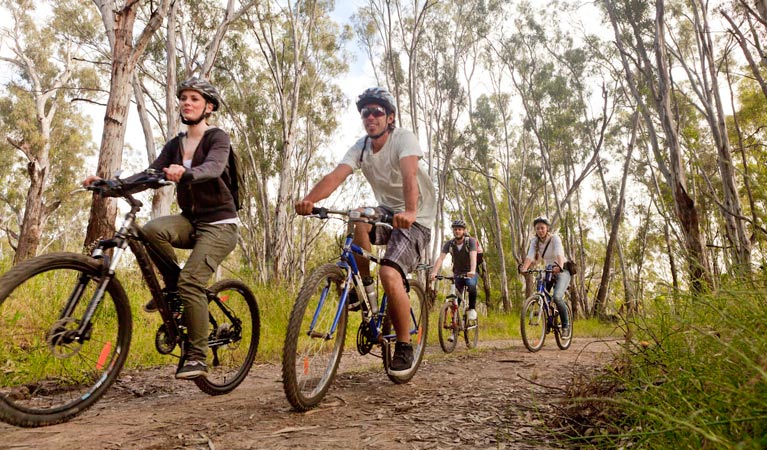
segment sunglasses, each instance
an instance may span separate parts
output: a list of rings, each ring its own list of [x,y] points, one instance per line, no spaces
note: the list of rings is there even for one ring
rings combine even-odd
[[[378,107],[375,107],[371,108],[362,108],[360,112],[363,119],[367,118],[371,115],[373,115],[373,117],[378,118],[382,117],[386,115],[386,111],[383,109]]]

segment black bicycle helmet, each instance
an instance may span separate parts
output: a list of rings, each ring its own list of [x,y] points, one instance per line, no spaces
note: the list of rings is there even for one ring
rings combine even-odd
[[[539,223],[543,223],[550,227],[552,225],[551,224],[548,218],[544,216],[540,216],[536,218],[535,218],[533,222],[533,224],[534,226],[538,224]]]
[[[376,104],[384,107],[389,114],[394,113],[397,111],[395,99],[387,89],[380,87],[372,87],[367,89],[357,97],[356,105],[359,112],[367,104]]]
[[[460,219],[457,219],[453,221],[451,225],[451,228],[466,228],[466,223],[464,220]]]
[[[214,86],[210,84],[207,80],[193,77],[186,80],[179,84],[177,90],[177,98],[180,98],[182,91],[191,90],[198,92],[209,102],[213,105],[213,111],[217,111],[221,102],[221,98],[219,93]]]

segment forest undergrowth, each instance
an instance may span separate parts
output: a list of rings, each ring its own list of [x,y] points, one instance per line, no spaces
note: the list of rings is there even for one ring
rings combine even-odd
[[[622,327],[627,338],[618,357],[598,375],[574,380],[568,387],[568,398],[555,425],[569,443],[591,448],[692,449],[767,449],[767,298],[767,290],[762,279],[759,287],[730,286],[713,294],[699,295],[684,294],[656,297],[641,314],[622,319]]]

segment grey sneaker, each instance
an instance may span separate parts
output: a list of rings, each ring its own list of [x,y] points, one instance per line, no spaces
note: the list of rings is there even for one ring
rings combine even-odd
[[[185,362],[183,366],[178,369],[175,375],[175,379],[190,380],[202,376],[206,376],[208,371],[206,363],[202,361],[194,360]]]
[[[561,327],[561,331],[560,333],[562,338],[565,339],[570,339],[571,329],[570,327],[568,323],[568,325],[564,325]]]
[[[389,374],[397,376],[398,375],[403,375],[412,368],[414,358],[412,345],[408,343],[395,342],[395,350],[389,368]]]

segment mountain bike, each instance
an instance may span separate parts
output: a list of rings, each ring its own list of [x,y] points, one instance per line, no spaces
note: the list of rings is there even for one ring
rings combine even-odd
[[[159,173],[147,172],[144,177],[130,184],[119,179],[102,180],[86,188],[103,196],[121,197],[131,206],[113,237],[98,242],[90,255],[61,252],[36,257],[17,265],[0,278],[0,419],[12,425],[31,427],[49,425],[69,420],[97,402],[116,379],[127,358],[131,343],[132,319],[129,298],[115,273],[129,247],[134,255],[144,281],[157,305],[162,322],[154,337],[154,344],[159,354],[170,355],[176,347],[180,347],[179,368],[183,365],[187,336],[182,303],[177,293],[161,287],[149,254],[151,247],[135,217],[143,204],[129,193],[143,186],[155,188],[167,183]],[[208,376],[193,379],[200,390],[211,395],[221,395],[231,391],[244,380],[256,356],[260,331],[259,309],[254,295],[242,281],[222,280],[207,288],[210,327],[209,332]],[[157,263],[180,270],[173,262],[159,258]]]
[[[453,282],[449,295],[446,297],[439,313],[438,332],[440,345],[444,352],[451,353],[455,349],[459,333],[463,332],[465,342],[468,348],[476,348],[478,341],[478,331],[479,327],[478,320],[468,320],[467,313],[467,302],[463,301],[462,294],[458,292]],[[457,278],[467,278],[465,277],[460,277],[436,275],[436,280],[448,280],[453,281]]]
[[[553,281],[551,268],[544,269],[531,269],[526,272],[535,275],[536,291],[524,301],[520,317],[520,329],[523,342],[526,348],[531,352],[537,352],[542,348],[547,334],[553,332],[558,346],[562,351],[570,347],[573,330],[572,314],[569,305],[565,304],[570,322],[570,335],[566,338],[562,336],[561,316],[552,297],[551,288]]]
[[[350,295],[354,292],[360,303],[361,320],[356,336],[357,351],[362,355],[372,354],[382,358],[384,370],[393,382],[399,384],[408,382],[415,374],[422,360],[426,345],[429,305],[424,289],[418,281],[409,278],[404,280],[410,299],[410,332],[414,353],[413,367],[399,376],[389,372],[389,365],[394,351],[396,336],[387,314],[387,295],[381,296],[380,307],[370,300],[366,294],[354,255],[359,255],[378,264],[378,258],[352,242],[355,223],[369,223],[375,226],[391,227],[391,216],[381,216],[372,208],[367,208],[363,211],[335,211],[324,208],[314,208],[310,217],[325,219],[335,216],[346,222],[346,235],[338,262],[319,266],[305,281],[294,304],[290,317],[283,351],[282,366],[283,387],[288,400],[295,410],[306,411],[320,403],[333,381],[343,352],[347,327]],[[375,345],[380,347],[381,355],[375,355],[371,351]],[[417,270],[428,270],[430,266],[420,264]]]

